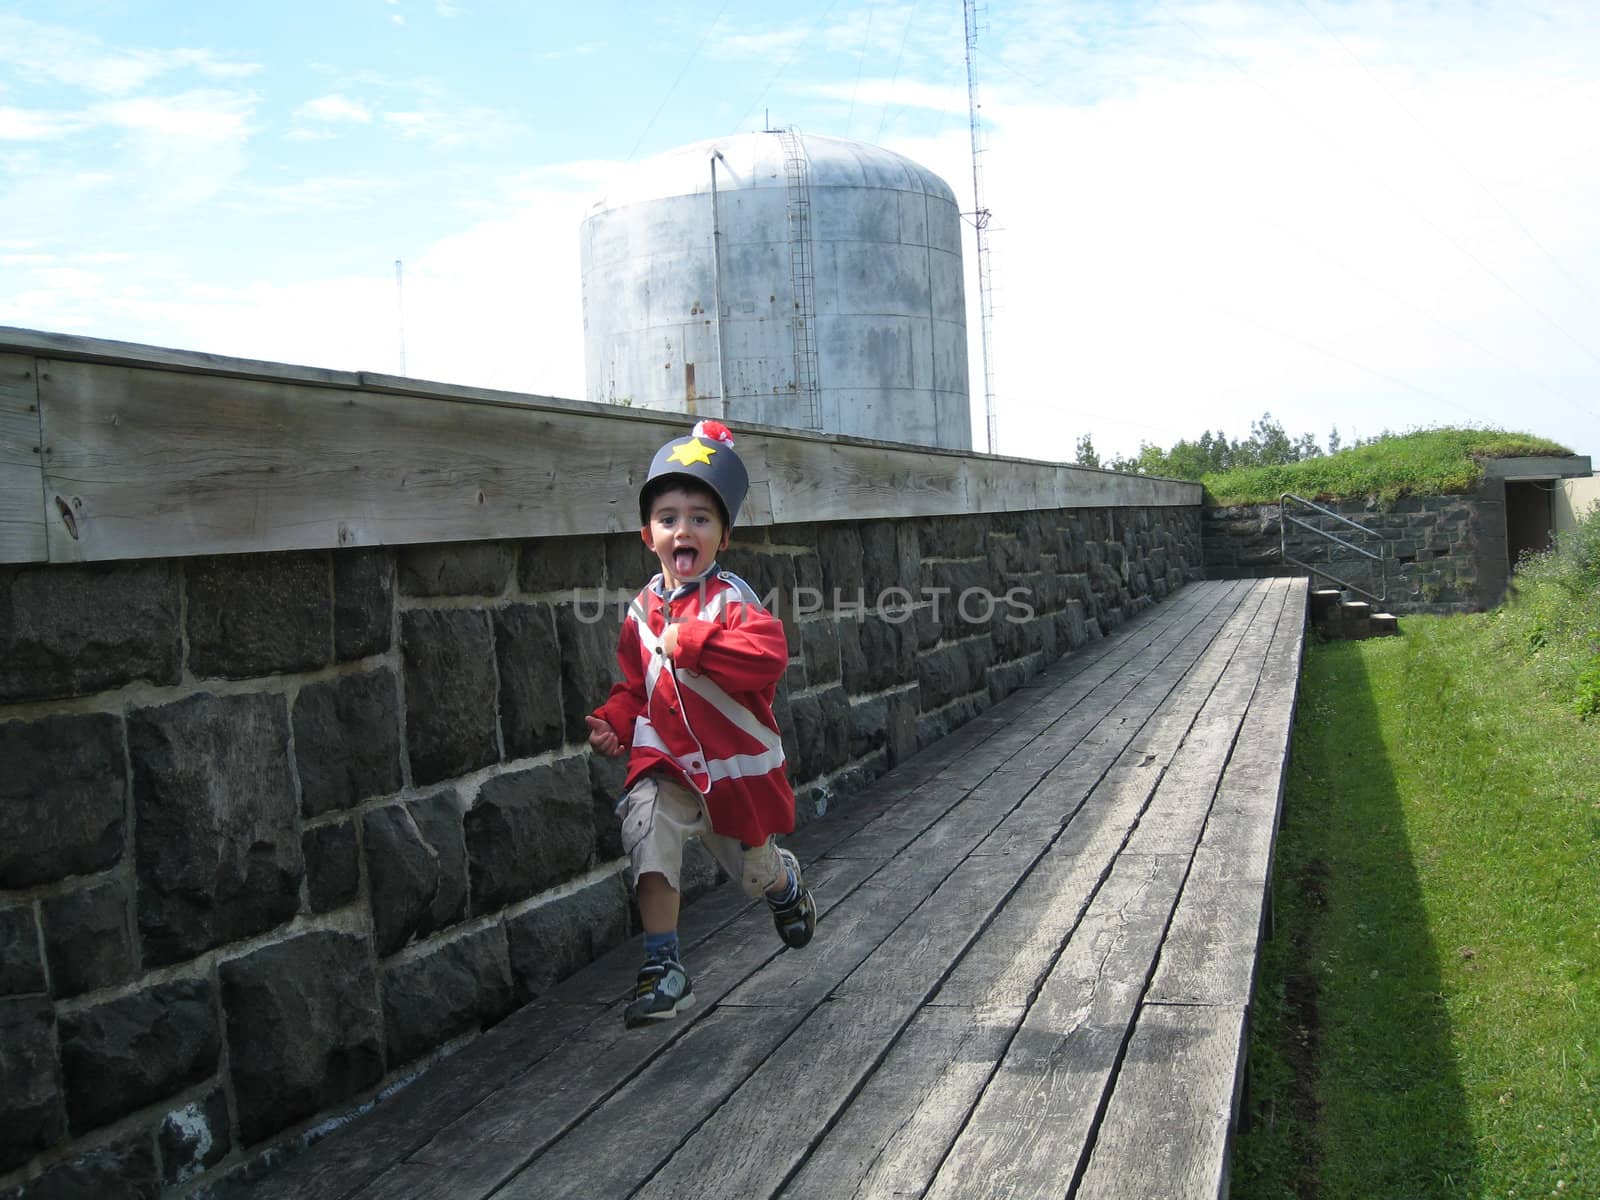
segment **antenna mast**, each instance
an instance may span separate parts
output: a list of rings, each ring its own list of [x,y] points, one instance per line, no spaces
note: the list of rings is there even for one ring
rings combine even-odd
[[[984,202],[980,156],[983,152],[975,68],[978,30],[976,0],[964,0],[964,14],[973,178],[973,211],[969,216],[975,230],[980,317],[987,451],[992,454],[997,452],[997,429],[991,355],[991,330],[993,313],[987,228],[991,214]]]
[[[406,347],[403,293],[403,265],[401,259],[395,259],[394,264],[395,274],[397,323],[398,327],[399,375],[403,377],[407,374],[406,359]]]

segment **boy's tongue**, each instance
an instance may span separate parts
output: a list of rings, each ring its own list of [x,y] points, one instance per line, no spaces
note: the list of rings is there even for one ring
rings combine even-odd
[[[692,573],[697,557],[696,551],[691,548],[679,548],[674,551],[673,557],[674,573],[683,578]]]

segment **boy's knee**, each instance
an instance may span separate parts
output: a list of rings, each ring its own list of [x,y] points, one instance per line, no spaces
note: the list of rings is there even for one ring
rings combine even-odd
[[[775,841],[770,838],[760,846],[744,848],[740,885],[744,893],[752,899],[759,898],[786,878],[786,869],[778,853]]]

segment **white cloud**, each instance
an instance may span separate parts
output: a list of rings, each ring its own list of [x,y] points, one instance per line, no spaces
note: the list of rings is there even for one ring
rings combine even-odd
[[[251,133],[255,98],[224,91],[198,90],[165,97],[146,97],[106,102],[93,110],[96,117],[121,132],[123,143],[132,160],[129,168],[137,171],[137,186],[147,200],[162,208],[183,208],[211,198],[245,169],[244,147]]]
[[[41,110],[31,110],[0,105],[0,141],[51,141],[77,132],[84,128],[86,123],[82,115]]]
[[[319,97],[304,103],[295,110],[294,116],[298,119],[306,119],[330,123],[345,123],[366,124],[372,122],[371,112],[363,105],[343,95],[335,93]]]
[[[23,76],[50,80],[102,94],[117,95],[137,91],[162,76],[191,68],[209,79],[228,80],[246,77],[260,70],[259,64],[228,60],[207,49],[177,48],[163,50],[127,49],[107,46],[102,39],[63,26],[42,24],[16,16],[0,15],[0,62],[8,63]]]
[[[864,107],[879,107],[891,104],[900,109],[910,108],[946,113],[958,113],[965,117],[969,110],[967,93],[964,87],[938,86],[905,81],[892,81],[884,79],[862,79],[859,84],[820,84],[798,89],[802,93],[855,103]]]

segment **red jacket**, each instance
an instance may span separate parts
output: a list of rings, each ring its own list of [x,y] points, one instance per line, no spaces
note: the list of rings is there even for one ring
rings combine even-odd
[[[732,573],[712,571],[701,584],[685,585],[669,597],[661,591],[661,576],[655,577],[632,601],[619,638],[618,661],[624,677],[594,714],[607,722],[630,752],[627,786],[653,770],[663,772],[703,794],[713,831],[753,846],[794,828],[794,795],[786,774],[782,740],[771,708],[776,688],[788,665],[788,648],[782,623],[762,607],[751,587]],[[658,651],[669,616],[679,627],[676,655],[670,659]]]

